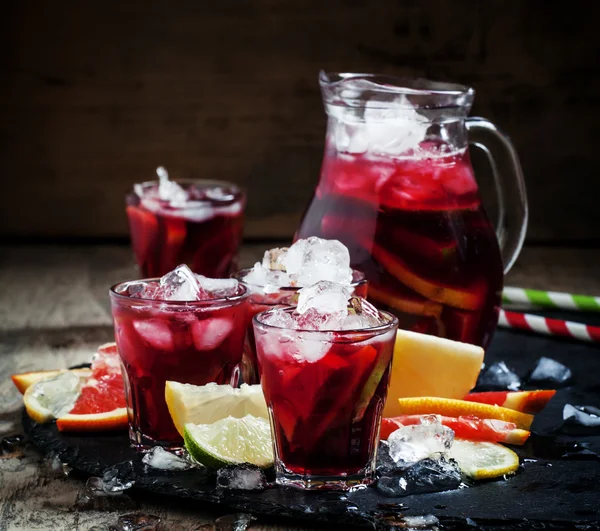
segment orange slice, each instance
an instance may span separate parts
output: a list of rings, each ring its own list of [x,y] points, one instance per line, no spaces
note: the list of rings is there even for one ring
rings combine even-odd
[[[450,417],[473,416],[483,419],[495,419],[507,422],[512,422],[520,429],[529,430],[534,418],[533,415],[524,413],[498,406],[461,400],[432,397],[399,398],[398,400],[400,415],[410,415],[437,414]]]
[[[12,375],[11,378],[14,384],[22,395],[24,394],[29,387],[37,382],[58,376],[58,375],[65,370],[47,370],[43,371],[36,371]],[[75,369],[70,371],[85,378],[91,374],[91,370],[86,368],[81,369]]]
[[[485,298],[486,286],[483,281],[476,282],[469,288],[452,287],[440,284],[422,277],[410,269],[408,265],[400,258],[390,253],[375,242],[372,247],[372,255],[386,271],[407,286],[428,299],[460,309],[471,310],[478,310],[482,305]]]
[[[501,406],[510,409],[532,414],[540,412],[545,407],[555,394],[557,390],[532,390],[530,391],[499,391],[471,393],[464,397],[464,400],[475,402]]]
[[[371,283],[368,287],[368,294],[369,298],[394,310],[413,315],[429,316],[439,318],[442,312],[443,308],[442,304],[425,299],[421,300],[419,296],[407,297],[395,292],[389,288],[383,288]]]

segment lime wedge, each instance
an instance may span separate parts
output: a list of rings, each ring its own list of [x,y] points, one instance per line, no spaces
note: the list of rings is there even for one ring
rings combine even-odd
[[[455,459],[464,475],[475,480],[494,478],[513,473],[519,468],[519,459],[516,453],[510,449],[500,444],[487,442],[475,442],[459,439],[455,439],[448,453],[448,457]]]
[[[271,466],[274,461],[270,426],[267,420],[249,415],[242,418],[227,417],[211,424],[198,424],[186,423],[184,429],[184,438],[185,446],[192,457],[197,461],[208,467],[221,467],[226,465],[247,463],[265,468]]]

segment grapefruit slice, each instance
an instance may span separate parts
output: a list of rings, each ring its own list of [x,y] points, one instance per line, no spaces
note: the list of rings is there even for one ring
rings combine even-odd
[[[412,397],[398,399],[400,415],[412,415],[435,414],[452,417],[469,416],[473,416],[483,419],[495,419],[514,423],[517,427],[528,431],[533,421],[533,415],[528,414],[516,411],[503,407],[459,400],[435,397]]]
[[[513,392],[509,391],[487,392],[470,393],[463,399],[468,401],[500,406],[522,412],[532,414],[540,412],[548,403],[556,393],[556,390],[533,390],[531,391],[523,391]]]
[[[482,419],[472,416],[453,417],[439,416],[440,422],[454,431],[457,438],[475,441],[500,442],[508,444],[523,445],[530,435],[529,431],[517,428],[515,423],[491,419]],[[398,417],[382,419],[380,438],[385,440],[400,427],[408,425],[417,425],[422,423],[423,415],[403,415]]]
[[[481,347],[424,334],[398,329],[395,344],[389,391],[383,413],[384,417],[395,417],[403,413],[398,404],[398,399],[406,397],[435,396],[446,398],[461,399],[475,386],[485,353]]]
[[[484,281],[476,281],[470,287],[466,288],[448,286],[422,277],[413,271],[403,260],[389,252],[378,244],[373,243],[372,250],[372,255],[383,268],[402,283],[428,299],[457,308],[467,310],[478,310],[483,304],[486,293],[486,285]]]
[[[128,420],[125,399],[125,393],[120,361],[115,344],[111,343],[99,347],[98,351],[93,357],[90,376],[81,387],[81,391],[72,408],[65,414],[58,415],[57,426],[60,431],[95,431],[119,429],[127,428]]]
[[[64,370],[46,370],[44,371],[36,371],[12,375],[11,378],[14,384],[22,395],[23,395],[30,386],[39,382],[45,380],[55,377],[66,371]],[[91,370],[86,368],[74,369],[70,371],[82,377],[86,377],[91,374]]]

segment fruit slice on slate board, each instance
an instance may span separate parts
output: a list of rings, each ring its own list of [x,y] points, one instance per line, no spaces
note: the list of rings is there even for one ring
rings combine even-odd
[[[534,390],[530,391],[497,391],[470,393],[463,400],[474,402],[500,406],[517,411],[533,414],[540,412],[545,407],[555,394],[557,390]]]
[[[402,398],[398,399],[400,415],[412,415],[435,414],[452,417],[469,416],[471,415],[483,419],[495,419],[514,423],[519,429],[529,430],[534,417],[529,414],[498,406],[467,401],[434,397],[415,397],[413,398]]]
[[[523,445],[530,435],[529,431],[517,428],[515,423],[492,419],[482,419],[472,416],[451,417],[439,416],[440,422],[453,430],[457,438],[476,441],[498,442],[516,445]],[[411,425],[417,425],[421,423],[423,415],[403,415],[398,417],[382,419],[380,438],[385,441],[392,432],[402,426]]]
[[[499,444],[487,442],[475,442],[458,439],[455,439],[451,447],[447,453],[448,457],[456,460],[463,474],[470,478],[475,480],[488,479],[499,477],[516,472],[519,466],[519,459],[516,453],[510,449]]]
[[[436,396],[444,398],[462,399],[475,385],[480,371],[484,355],[483,349],[477,346],[428,335],[398,329],[396,338],[390,384],[387,400],[384,409],[384,417],[392,417],[402,414],[397,402],[397,398],[425,396]]]

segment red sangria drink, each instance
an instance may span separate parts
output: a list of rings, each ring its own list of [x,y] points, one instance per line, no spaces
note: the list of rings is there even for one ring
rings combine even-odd
[[[253,268],[242,269],[233,276],[245,286],[249,294],[249,312],[251,317],[259,313],[276,307],[296,306],[298,298],[298,290],[322,280],[334,281],[347,287],[352,295],[367,298],[367,283],[364,273],[350,268],[350,256],[347,248],[337,240],[325,240],[314,236],[304,240],[298,240],[291,247],[270,249],[265,252],[262,262],[257,262]],[[258,369],[253,327],[250,321],[244,354],[243,376],[245,383],[258,383]]]
[[[403,328],[479,345],[486,347],[497,324],[503,282],[503,262],[496,234],[482,206],[468,153],[466,126],[466,116],[473,98],[473,91],[464,87],[415,80],[409,88],[396,87],[390,79],[356,74],[340,74],[334,81],[322,78],[321,83],[329,122],[324,156],[319,183],[295,238],[314,236],[339,240],[349,249],[352,267],[365,272],[369,285],[369,300],[397,315]],[[521,246],[526,222],[526,205],[522,220],[512,210],[520,199],[524,201],[524,188],[501,200],[500,234],[508,245],[507,267],[512,263]],[[509,216],[513,225],[504,230],[502,224]],[[511,170],[505,164],[506,176]]]
[[[261,384],[270,414],[273,435],[277,483],[307,489],[332,489],[345,490],[373,481],[382,410],[386,397],[398,320],[394,315],[377,310],[363,299],[351,296],[346,287],[327,281],[323,281],[300,290],[297,308],[274,309],[257,314],[253,319],[261,377]]]
[[[245,196],[234,184],[218,181],[196,180],[169,181],[167,172],[162,167],[157,169],[159,180],[135,185],[133,191],[126,196],[126,207],[133,249],[142,277],[152,277],[164,275],[182,263],[186,264],[196,273],[215,278],[228,277],[236,268],[237,255],[242,236],[243,214],[245,203]]]
[[[144,450],[156,445],[176,449],[182,447],[182,437],[174,426],[165,401],[165,384],[167,380],[198,385],[203,385],[212,382],[237,386],[247,321],[247,297],[245,288],[234,279],[212,279],[193,274],[187,266],[182,265],[161,278],[127,282],[116,285],[110,291],[116,341],[123,368],[130,427],[130,440],[135,449]]]

